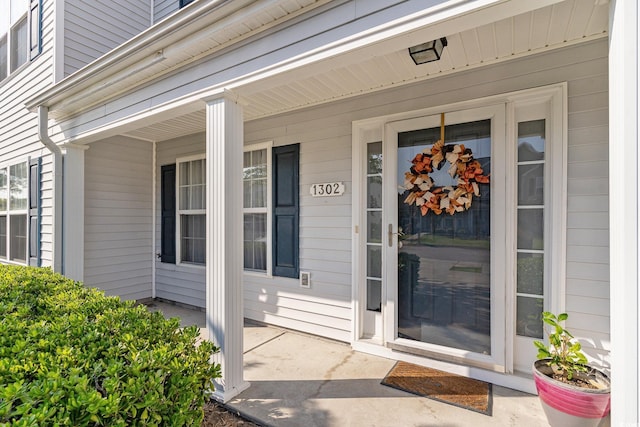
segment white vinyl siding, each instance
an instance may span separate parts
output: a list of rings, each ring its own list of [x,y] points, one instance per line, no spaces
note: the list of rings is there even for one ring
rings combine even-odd
[[[348,341],[351,324],[351,121],[434,106],[568,81],[568,191],[567,224],[566,307],[569,312],[569,325],[576,333],[591,358],[605,359],[609,349],[608,216],[607,71],[607,45],[605,39],[548,53],[473,70],[460,75],[454,75],[288,114],[250,122],[245,125],[245,139],[248,144],[270,138],[275,146],[301,142],[300,270],[311,272],[311,289],[300,289],[298,280],[256,277],[245,274],[245,313],[247,317]],[[308,194],[311,183],[343,181],[346,187],[345,196],[331,198],[313,198]]]
[[[171,14],[179,10],[179,0],[154,0],[154,24],[160,21]]]
[[[49,152],[40,141],[37,134],[37,116],[25,108],[25,101],[51,84],[53,80],[53,30],[53,16],[54,2],[44,0],[42,13],[43,27],[42,37],[43,45],[43,51],[38,57],[22,66],[16,71],[0,82],[0,164],[11,165],[29,158],[41,157],[42,163],[40,189],[41,213],[40,254],[42,266],[51,266],[53,253],[52,234],[52,205],[52,169],[51,165],[52,157]]]
[[[156,297],[204,308],[205,306],[205,268],[195,268],[189,265],[185,265],[162,263],[160,259],[156,259]],[[184,137],[157,143],[156,152],[156,237],[155,253],[161,253],[161,197],[160,193],[161,185],[160,169],[162,165],[175,164],[179,158],[184,158],[202,156],[205,151],[205,134],[196,134]]]
[[[64,8],[64,76],[71,74],[101,56],[148,28],[151,24],[151,0],[116,0],[105,2],[88,2],[80,0],[65,0]]]
[[[152,265],[152,144],[123,137],[114,137],[108,140],[93,143],[85,153],[85,264],[84,281],[87,286],[100,288],[110,295],[118,295],[125,299],[138,299],[151,297]]]

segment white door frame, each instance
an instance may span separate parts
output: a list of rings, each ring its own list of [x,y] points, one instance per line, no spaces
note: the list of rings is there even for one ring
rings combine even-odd
[[[549,220],[549,227],[545,227],[545,240],[549,237],[553,262],[546,272],[548,290],[546,308],[556,312],[564,311],[566,247],[567,91],[566,82],[545,87],[530,89],[453,104],[356,121],[352,125],[353,192],[352,205],[353,241],[353,314],[352,345],[356,349],[399,359],[416,358],[407,354],[390,351],[388,343],[396,343],[397,321],[389,322],[384,319],[395,319],[395,303],[397,296],[397,257],[392,263],[388,262],[389,250],[383,252],[383,275],[385,282],[394,281],[393,285],[384,283],[382,295],[383,301],[380,319],[385,326],[377,340],[365,339],[362,334],[364,327],[363,307],[365,303],[366,217],[366,181],[363,177],[366,172],[366,143],[383,140],[383,155],[385,166],[395,163],[396,158],[390,159],[389,141],[401,122],[444,112],[449,119],[454,120],[456,111],[492,108],[502,108],[504,112],[501,126],[493,122],[492,134],[502,133],[504,142],[503,149],[496,152],[496,144],[492,144],[492,194],[505,194],[505,205],[501,214],[503,223],[495,216],[496,208],[492,205],[492,248],[498,248],[493,243],[493,231],[500,227],[505,229],[507,241],[515,240],[515,184],[506,179],[505,174],[497,175],[494,167],[500,162],[510,169],[506,175],[512,177],[515,172],[516,147],[508,142],[517,136],[516,119],[520,108],[543,100],[551,106],[549,136],[553,142],[550,153],[554,160],[552,177],[554,184],[550,196],[551,208],[544,220]],[[515,289],[511,286],[506,286],[499,302],[494,294],[491,299],[504,305],[504,324],[498,328],[503,337],[502,350],[500,344],[492,345],[492,353],[502,352],[505,358],[496,364],[485,359],[474,360],[464,359],[475,373],[474,366],[493,371],[508,374],[513,372],[515,329]],[[495,263],[499,256],[492,252],[492,281],[500,274],[506,283],[515,283],[515,268],[503,268],[506,264],[515,265],[515,242],[513,248],[503,245],[503,260],[497,267]],[[440,348],[424,348],[421,356],[434,357],[430,350],[436,350],[435,357],[444,361],[459,362],[458,354],[443,354]],[[382,216],[386,240],[386,224],[397,222],[397,199],[392,209],[385,200],[386,215]],[[395,255],[398,239],[394,239],[391,249]],[[395,178],[391,184],[387,177],[383,185],[396,186]],[[492,316],[497,314],[492,306]],[[451,371],[456,370],[455,365],[451,365]],[[522,388],[514,383],[511,387]],[[493,382],[500,383],[495,377]]]

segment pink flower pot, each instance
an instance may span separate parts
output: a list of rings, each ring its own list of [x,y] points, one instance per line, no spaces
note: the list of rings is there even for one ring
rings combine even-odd
[[[607,386],[603,389],[591,389],[583,388],[557,381],[548,376],[552,371],[547,364],[548,360],[539,360],[534,363],[533,371],[536,388],[549,423],[553,427],[592,427],[602,427],[610,425],[610,379],[603,373],[596,370],[594,376],[597,381]]]

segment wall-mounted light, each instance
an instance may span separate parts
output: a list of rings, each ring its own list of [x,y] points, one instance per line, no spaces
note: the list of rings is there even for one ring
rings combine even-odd
[[[417,66],[418,65],[439,60],[441,58],[444,47],[447,46],[447,39],[443,36],[442,38],[418,45],[409,48],[409,52],[411,57]]]

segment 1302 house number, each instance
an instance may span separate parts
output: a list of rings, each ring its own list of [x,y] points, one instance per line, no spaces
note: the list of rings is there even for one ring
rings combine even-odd
[[[331,183],[324,183],[312,184],[310,188],[310,192],[311,196],[316,197],[338,196],[343,194],[345,188],[343,182],[333,182]]]

